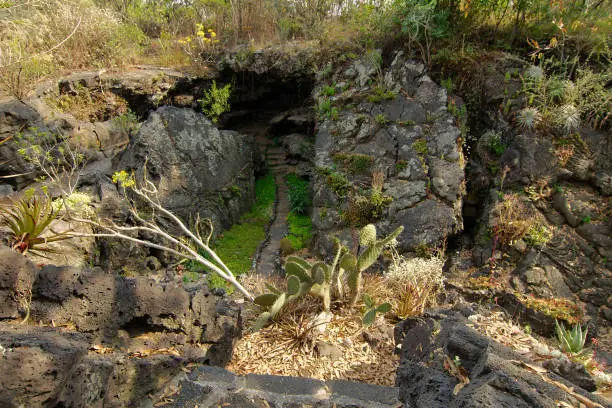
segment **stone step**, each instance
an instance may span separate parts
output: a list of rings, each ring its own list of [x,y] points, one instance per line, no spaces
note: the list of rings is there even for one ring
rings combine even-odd
[[[346,408],[353,407],[384,408],[401,407],[398,397],[398,388],[339,380],[324,381],[308,378],[252,374],[238,376],[220,367],[200,366],[189,373],[179,375],[169,384],[167,389],[179,389],[178,393],[171,397],[172,401],[163,407],[211,407],[215,406],[248,407],[305,407]]]

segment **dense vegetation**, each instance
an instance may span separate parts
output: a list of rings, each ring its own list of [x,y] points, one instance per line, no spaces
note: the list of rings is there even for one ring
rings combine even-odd
[[[586,62],[599,69],[608,65],[610,56],[610,36],[609,1],[539,0],[526,1],[494,0],[397,0],[351,3],[329,0],[319,2],[255,0],[202,0],[184,1],[162,0],[92,0],[70,1],[48,0],[32,2],[24,0],[0,1],[0,63],[3,90],[23,97],[33,82],[66,69],[120,67],[139,62],[178,66],[191,66],[213,61],[216,53],[224,47],[248,42],[253,47],[294,39],[318,41],[323,50],[340,46],[358,51],[392,45],[407,48],[430,65],[467,56],[473,57],[488,49],[515,50],[525,57],[530,54],[538,58],[554,57],[556,71],[564,70],[571,79]]]

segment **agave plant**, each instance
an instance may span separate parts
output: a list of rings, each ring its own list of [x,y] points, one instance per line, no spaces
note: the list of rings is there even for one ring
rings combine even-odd
[[[534,107],[527,107],[518,112],[516,119],[517,123],[520,128],[532,130],[541,122],[542,116],[538,109]]]
[[[68,232],[56,233],[49,229],[50,225],[58,216],[58,212],[53,209],[52,203],[49,199],[36,197],[25,197],[20,200],[15,202],[9,208],[0,208],[0,223],[9,227],[12,233],[10,245],[15,250],[24,254],[29,252],[43,256],[44,253],[49,253],[56,252],[51,248],[45,245],[49,243],[67,239],[71,237]]]
[[[557,117],[558,123],[563,129],[568,135],[579,128],[581,120],[580,116],[580,112],[576,106],[571,104],[565,104],[559,109],[559,113]]]
[[[584,347],[586,341],[588,330],[586,329],[583,331],[580,324],[575,325],[572,330],[567,330],[564,325],[556,321],[556,332],[560,347],[564,352],[574,353],[578,353],[582,351]]]

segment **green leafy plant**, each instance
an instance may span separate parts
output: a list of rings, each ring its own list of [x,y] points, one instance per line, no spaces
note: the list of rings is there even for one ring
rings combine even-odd
[[[429,151],[428,148],[427,141],[424,139],[417,139],[412,145],[413,149],[420,155],[427,155]]]
[[[570,353],[580,353],[584,348],[587,336],[588,330],[583,331],[580,324],[575,325],[571,330],[567,330],[563,324],[555,320],[557,340],[559,341],[559,345],[562,351]]]
[[[321,93],[322,95],[330,97],[335,95],[336,93],[336,88],[335,83],[331,85],[324,85],[321,91]]]
[[[11,231],[10,246],[15,250],[24,254],[29,252],[37,255],[44,256],[44,253],[52,253],[56,251],[46,244],[71,238],[69,232],[56,233],[50,229],[50,225],[58,216],[58,211],[54,211],[52,202],[46,197],[40,197],[30,196],[13,203],[10,207],[6,208],[0,207],[0,223],[7,226]]]
[[[393,91],[388,90],[384,87],[378,86],[374,86],[371,91],[367,98],[368,101],[372,103],[378,103],[387,100],[392,100],[397,97],[397,93]]]
[[[362,323],[365,326],[370,326],[375,320],[377,313],[383,314],[388,313],[391,309],[391,304],[387,302],[381,304],[376,306],[373,301],[368,294],[364,293],[363,295],[363,299],[365,307]]]
[[[230,110],[230,105],[229,101],[231,94],[231,85],[228,84],[221,88],[217,88],[216,81],[213,80],[211,88],[205,92],[202,98],[198,100],[202,107],[203,113],[210,118],[213,123],[217,123],[222,114]]]
[[[332,101],[326,97],[317,105],[317,109],[318,115],[320,119],[327,118],[333,120],[337,120],[339,116],[338,108],[332,105]]]
[[[491,137],[489,141],[489,150],[498,157],[502,155],[506,149],[506,145],[502,142],[500,133],[494,133]]]
[[[377,124],[384,126],[388,124],[389,123],[389,119],[383,114],[378,114],[375,116],[375,120]]]
[[[341,198],[346,196],[348,192],[350,187],[350,183],[348,179],[347,179],[345,175],[339,172],[330,172],[327,176],[327,184],[330,188],[333,191]]]
[[[138,121],[138,118],[135,113],[129,110],[127,112],[116,117],[112,119],[112,122],[115,127],[121,131],[130,134],[138,131],[140,125]]]

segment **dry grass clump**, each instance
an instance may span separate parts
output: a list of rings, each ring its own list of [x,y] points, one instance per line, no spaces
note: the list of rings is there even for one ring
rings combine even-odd
[[[92,67],[122,65],[130,62],[128,56],[137,54],[136,49],[145,39],[144,34],[134,26],[123,24],[116,13],[96,6],[91,0],[74,1],[46,0],[33,1],[18,0],[10,7],[0,9],[0,70],[1,76],[0,86],[4,91],[20,98],[25,97],[33,85],[39,80],[64,68],[70,69]]]
[[[526,204],[518,194],[505,194],[503,200],[497,203],[494,208],[494,226],[498,241],[501,245],[508,245],[526,236],[530,229],[536,222],[536,215],[533,206]]]
[[[444,286],[443,268],[445,261],[438,253],[428,259],[419,257],[410,259],[398,254],[396,250],[391,248],[392,261],[385,276],[385,285],[393,296],[388,300],[392,305],[394,313],[401,319],[411,316],[421,314],[426,307],[435,305],[437,295]]]

